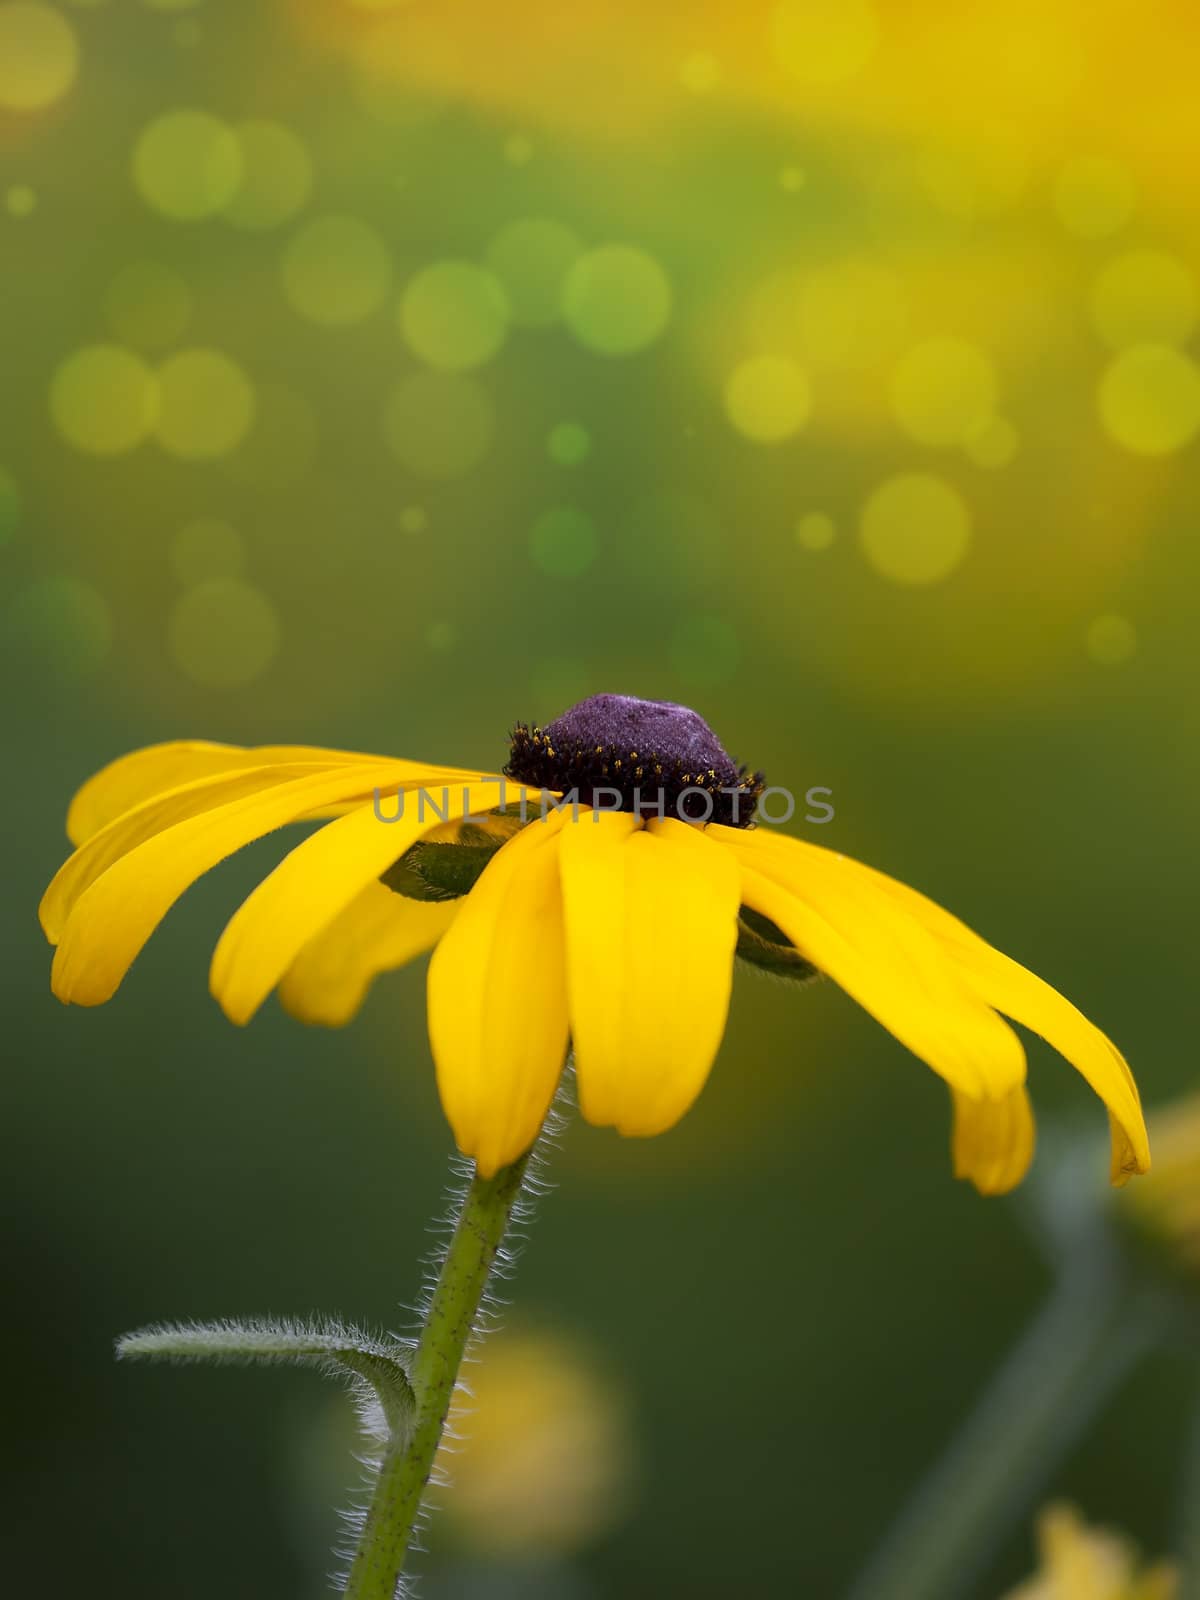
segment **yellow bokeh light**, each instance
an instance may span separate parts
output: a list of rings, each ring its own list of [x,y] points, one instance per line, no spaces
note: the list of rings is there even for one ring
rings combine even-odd
[[[386,245],[378,233],[365,222],[350,216],[333,215],[314,219],[299,230],[286,245],[282,266],[284,292],[293,309],[308,320],[327,327],[358,323],[380,308],[388,293],[392,277],[392,261]]]
[[[383,422],[385,440],[398,460],[415,475],[431,479],[448,479],[465,475],[484,458],[491,446],[495,430],[494,408],[487,392],[475,379],[454,374],[423,372],[405,378],[393,387],[385,406]]]
[[[399,326],[409,346],[418,357],[432,367],[446,371],[465,371],[483,365],[497,353],[507,336],[509,312],[505,291],[494,273],[470,262],[447,260],[422,269],[408,282],[402,295],[399,310]]]
[[[8,608],[4,631],[9,639],[42,658],[58,677],[82,677],[100,667],[111,650],[114,632],[111,610],[103,595],[89,583],[69,576],[54,576],[33,580],[15,594]]]
[[[124,342],[156,353],[177,342],[185,331],[191,318],[194,304],[192,294],[184,280],[171,270],[153,261],[133,262],[120,270],[110,284],[104,302],[106,317],[113,332]]]
[[[313,178],[311,159],[303,142],[286,126],[272,121],[247,121],[237,125],[234,130],[241,152],[242,173],[238,188],[223,209],[222,216],[235,226],[252,231],[266,230],[282,224],[303,208],[311,193]]]
[[[10,215],[17,218],[27,217],[35,210],[37,202],[36,191],[30,186],[21,184],[8,187],[5,198],[6,208]]]
[[[526,326],[548,326],[561,317],[564,282],[570,268],[583,252],[583,244],[574,232],[561,223],[545,218],[523,218],[508,224],[496,234],[487,247],[486,258],[488,265],[504,287],[513,323]]]
[[[0,108],[19,112],[43,110],[65,96],[76,80],[79,64],[79,49],[74,27],[54,7],[31,0],[11,0],[0,6]]]
[[[136,186],[144,201],[153,209],[174,221],[196,221],[221,211],[236,194],[244,173],[241,148],[233,128],[217,117],[202,110],[182,109],[167,113],[148,124],[139,137],[133,154],[133,175]]]
[[[1096,327],[1102,338],[1115,349],[1141,343],[1180,344],[1187,340],[1195,328],[1200,307],[1195,276],[1181,260],[1164,252],[1139,250],[1122,255],[1107,265],[1096,280],[1091,297],[1091,312]]]
[[[811,390],[806,374],[795,362],[783,357],[763,356],[744,361],[730,375],[725,388],[725,407],[731,423],[743,435],[758,442],[775,443],[793,436],[806,424],[811,412]]]
[[[892,375],[891,394],[893,413],[902,429],[921,444],[945,446],[959,444],[985,427],[994,412],[997,385],[993,364],[983,349],[963,339],[934,338],[912,348],[897,364]]]
[[[661,335],[670,317],[672,302],[671,285],[661,265],[647,252],[637,247],[613,244],[583,254],[571,267],[564,285],[563,312],[568,327],[581,344],[600,354],[619,357],[645,349]]]
[[[1076,237],[1091,239],[1106,237],[1116,232],[1130,220],[1136,207],[1137,191],[1133,177],[1127,167],[1114,161],[1094,157],[1075,159],[1065,164],[1059,174],[1054,194],[1055,210],[1063,226]]]
[[[798,314],[802,353],[811,362],[835,368],[862,368],[888,356],[903,333],[907,317],[904,293],[897,276],[871,263],[849,261],[808,273],[800,284]]]
[[[275,608],[260,590],[238,579],[226,578],[203,582],[190,589],[175,605],[168,622],[168,644],[175,663],[186,676],[202,687],[217,689],[240,688],[262,676],[277,655],[282,641],[282,630]]]
[[[970,433],[963,442],[964,451],[970,460],[978,466],[988,469],[999,469],[1009,464],[1016,456],[1020,444],[1018,432],[1011,422],[1002,417],[992,417],[979,429]]]
[[[177,575],[185,584],[196,585],[210,580],[236,578],[242,576],[246,560],[245,542],[230,524],[215,518],[199,518],[178,530],[171,542],[170,552],[172,564]]]
[[[53,421],[64,438],[78,450],[98,456],[114,456],[132,450],[146,438],[156,422],[160,394],[155,376],[140,357],[122,346],[102,344],[82,348],[66,358],[55,371],[50,388],[50,408]]]
[[[526,165],[533,159],[534,147],[532,140],[528,136],[521,134],[513,134],[506,139],[503,146],[504,159],[511,165],[518,166]]]
[[[1100,416],[1105,429],[1114,440],[1135,454],[1157,457],[1169,454],[1188,444],[1200,431],[1200,368],[1194,360],[1168,345],[1137,345],[1114,357],[1101,379],[1098,397]]]
[[[1088,626],[1085,637],[1085,643],[1088,656],[1095,662],[1105,665],[1117,665],[1129,660],[1137,651],[1137,634],[1133,624],[1126,618],[1117,614],[1105,614],[1095,618]]]
[[[203,460],[218,458],[236,449],[250,430],[255,416],[255,398],[252,384],[240,367],[224,353],[210,349],[189,349],[170,357],[158,370],[160,403],[155,432],[159,442],[167,452],[182,459]]]
[[[795,526],[795,541],[804,549],[814,552],[820,552],[830,547],[836,538],[836,526],[832,517],[825,513],[811,512],[801,516]]]
[[[825,86],[841,84],[859,74],[870,60],[880,43],[880,28],[874,7],[866,0],[783,0],[775,7],[771,21],[771,39],[776,60],[784,71],[806,85]]]
[[[971,534],[971,514],[962,496],[947,481],[931,473],[901,473],[886,480],[873,492],[863,508],[860,526],[861,542],[869,563],[881,575],[903,586],[921,586],[941,581],[957,568],[967,553]]]

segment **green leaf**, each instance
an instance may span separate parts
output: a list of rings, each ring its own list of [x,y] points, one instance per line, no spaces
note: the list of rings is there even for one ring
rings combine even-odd
[[[398,1342],[376,1340],[357,1329],[330,1322],[312,1324],[256,1320],[158,1325],[124,1335],[116,1343],[117,1358],[232,1364],[290,1364],[311,1367],[328,1376],[361,1380],[372,1387],[383,1409],[392,1437],[408,1433],[416,1405],[407,1370],[409,1350]]]
[[[739,912],[736,954],[743,961],[791,982],[805,984],[818,978],[822,975],[787,939],[785,934],[770,919],[744,905]]]

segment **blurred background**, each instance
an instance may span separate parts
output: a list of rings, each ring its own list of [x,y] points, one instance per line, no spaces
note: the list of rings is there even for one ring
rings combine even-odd
[[[0,630],[6,710],[4,962],[9,1413],[6,1569],[15,1591],[182,1600],[316,1600],[356,1468],[345,1401],[304,1374],[118,1369],[113,1336],[154,1319],[324,1309],[387,1328],[403,1324],[451,1149],[434,1090],[419,968],[382,981],[353,1028],[326,1035],[269,1012],[238,1033],[206,995],[208,953],[228,913],[282,850],[278,838],[247,850],[189,892],[107,1009],[68,1012],[52,1000],[35,903],[67,849],[61,823],[73,788],[121,751],[171,737],[324,743],[495,769],[514,719],[545,719],[601,689],[687,701],[774,784],[830,787],[837,818],[804,836],[862,857],[932,894],[1065,991],[1125,1048],[1151,1105],[1194,1083],[1196,853],[1200,230],[1195,208],[1197,24],[1184,0],[879,0],[491,5],[484,0],[0,0]],[[985,1201],[950,1177],[946,1096],[932,1076],[831,986],[800,993],[741,973],[727,1039],[706,1094],[678,1130],[647,1144],[572,1125],[519,1274],[513,1325],[484,1351],[460,1497],[432,1522],[428,1596],[839,1596],[1051,1285],[1016,1203]],[[1167,1555],[1194,1372],[1170,1351],[1144,1362],[1054,1478],[1053,1490]],[[1030,1041],[1038,1115],[1104,1135],[1101,1109],[1068,1067]],[[990,1600],[1034,1567],[1032,1521],[1012,1537],[971,1596]]]

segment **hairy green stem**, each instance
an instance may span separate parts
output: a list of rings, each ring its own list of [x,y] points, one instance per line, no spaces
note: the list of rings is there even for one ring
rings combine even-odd
[[[447,1416],[462,1360],[476,1323],[487,1282],[525,1174],[528,1155],[487,1179],[475,1176],[468,1189],[428,1307],[410,1373],[416,1405],[411,1428],[388,1445],[356,1548],[345,1592],[347,1600],[393,1600]]]
[[[849,1600],[952,1600],[966,1593],[1016,1519],[1025,1514],[1079,1433],[1154,1339],[1164,1316],[1161,1300],[1134,1287],[1116,1262],[1084,1260],[1064,1276],[994,1379],[980,1403],[914,1495],[852,1589]]]

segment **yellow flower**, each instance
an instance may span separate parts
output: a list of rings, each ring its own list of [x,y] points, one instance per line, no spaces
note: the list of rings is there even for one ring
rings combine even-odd
[[[1193,1282],[1200,1271],[1200,1094],[1191,1093],[1151,1113],[1155,1129],[1156,1161],[1152,1178],[1138,1189],[1133,1205],[1121,1208],[1120,1221],[1145,1245],[1149,1245],[1157,1262],[1169,1269],[1173,1277]]]
[[[1038,1520],[1038,1538],[1042,1569],[1037,1576],[1010,1593],[1005,1600],[1173,1600],[1179,1588],[1176,1573],[1164,1564],[1140,1571],[1136,1555],[1129,1542],[1118,1534],[1087,1526],[1074,1508],[1064,1505],[1049,1506]]]
[[[328,817],[251,894],[224,930],[212,960],[211,989],[231,1020],[244,1024],[276,986],[286,1008],[303,1020],[338,1025],[353,1016],[373,978],[436,946],[428,975],[429,1028],[443,1105],[459,1145],[486,1177],[523,1153],[537,1135],[572,1044],[583,1116],[628,1135],[657,1135],[680,1120],[703,1086],[725,1029],[735,950],[766,952],[827,974],[947,1082],[953,1099],[955,1169],[985,1193],[1009,1190],[1029,1166],[1034,1136],[1022,1044],[1000,1013],[1037,1031],[1078,1069],[1110,1110],[1114,1183],[1150,1166],[1136,1083],[1121,1053],[1061,995],[920,894],[852,859],[751,823],[762,780],[734,763],[698,714],[676,705],[601,694],[540,729],[516,728],[506,775],[547,795],[580,797],[579,809],[552,809],[524,825],[464,819],[496,809],[501,776],[324,749],[169,743],[126,755],[87,782],[70,807],[67,832],[78,847],[51,883],[41,906],[42,926],[57,948],[51,983],[61,1000],[92,1006],[108,1000],[157,924],[190,883],[242,846],[293,821]],[[465,892],[447,899],[412,898],[412,883],[445,882],[447,869]]]

